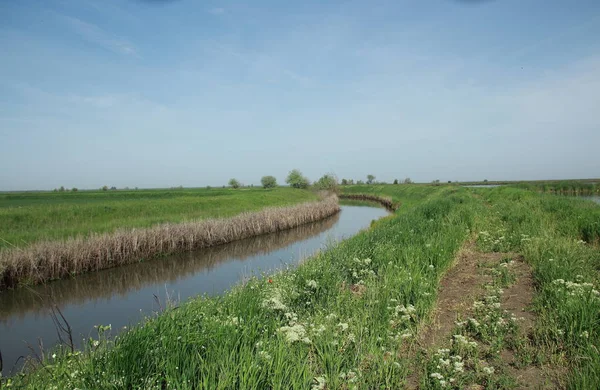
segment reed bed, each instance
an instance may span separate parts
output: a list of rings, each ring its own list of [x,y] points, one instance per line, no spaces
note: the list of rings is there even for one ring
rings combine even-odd
[[[122,229],[113,233],[93,234],[87,237],[80,236],[61,241],[48,241],[36,243],[23,249],[13,249],[0,252],[0,291],[23,283],[36,284],[73,275],[110,268],[162,255],[210,247],[255,236],[281,231],[319,220],[337,213],[339,209],[337,196],[330,196],[320,201],[304,203],[289,207],[273,207],[250,213],[245,213],[226,219],[211,219],[173,224],[167,223],[144,229]]]
[[[388,209],[388,210],[395,211],[400,207],[400,203],[394,203],[391,197],[367,194],[341,194],[339,197],[342,199],[358,200],[363,201],[370,201],[378,203],[382,205]]]
[[[139,290],[149,285],[177,280],[199,272],[213,269],[233,258],[244,261],[250,257],[260,255],[286,247],[296,242],[314,237],[332,228],[339,220],[339,213],[322,220],[272,234],[268,234],[236,241],[223,245],[206,248],[198,252],[182,252],[169,257],[169,261],[158,259],[141,263],[134,263],[106,270],[102,272],[90,272],[75,278],[64,279],[57,283],[51,283],[29,287],[25,289],[11,289],[0,294],[0,324],[16,314],[19,318],[32,313],[36,315],[47,310],[53,302],[60,307],[76,304],[83,304],[90,300],[107,299],[114,295],[124,295],[134,290]]]

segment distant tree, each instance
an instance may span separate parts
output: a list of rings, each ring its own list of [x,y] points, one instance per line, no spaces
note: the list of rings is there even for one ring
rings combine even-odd
[[[135,187],[136,192],[138,189],[138,187]]]
[[[370,174],[368,175],[367,176],[367,184],[373,184],[374,181],[376,177],[374,175]]]
[[[341,181],[341,185],[346,186],[344,185],[348,185],[348,180],[343,178]]]
[[[240,187],[240,182],[234,178],[233,178],[229,180],[228,185],[233,188],[236,189]]]
[[[353,179],[349,179],[348,182],[349,185],[353,185],[354,184],[354,180]]]
[[[488,183],[488,179],[484,179],[483,181],[484,183]]]
[[[326,190],[334,192],[338,192],[339,189],[338,180],[334,173],[330,173],[322,176],[319,180],[314,183],[314,187],[321,190]]]
[[[290,171],[287,178],[286,179],[286,183],[290,185],[291,187],[296,188],[307,188],[310,184],[309,180],[305,177],[303,175],[299,170],[295,169],[291,171]]]
[[[273,188],[277,187],[277,182],[275,177],[270,175],[268,176],[263,176],[261,179],[261,183],[263,187],[263,188],[267,189],[268,188]]]
[[[63,186],[62,186],[57,190],[60,192],[64,192],[65,191],[65,187]]]
[[[365,182],[361,180],[357,180],[356,184],[359,185],[363,185],[364,183]]]
[[[206,186],[206,189],[209,190],[211,189],[211,186]]]
[[[406,178],[405,178],[403,182],[405,183],[403,184],[411,184],[414,182],[408,177]]]
[[[101,187],[101,190],[104,191],[108,191],[108,186],[104,185],[106,186]]]
[[[58,192],[58,189],[55,188],[54,190],[53,188],[53,192]]]
[[[77,192],[78,190],[78,188],[74,188],[76,187],[72,188],[72,192]]]
[[[110,190],[115,191],[118,189],[114,186],[113,185],[110,189]]]
[[[398,179],[394,179],[393,185],[394,184],[395,185],[399,184],[398,181]]]
[[[451,184],[453,182],[450,180],[448,180],[448,184]]]

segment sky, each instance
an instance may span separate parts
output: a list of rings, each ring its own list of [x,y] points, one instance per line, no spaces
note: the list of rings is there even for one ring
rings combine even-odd
[[[60,187],[97,188],[104,186],[152,188],[157,187],[223,185],[232,177],[246,184],[258,184],[263,175],[274,175],[281,184],[290,170],[297,168],[313,181],[330,172],[341,178],[365,179],[368,173],[385,182],[408,177],[417,182],[441,181],[554,179],[600,177],[600,2],[596,0],[495,0],[285,1],[103,0],[0,0],[0,190],[34,190]]]

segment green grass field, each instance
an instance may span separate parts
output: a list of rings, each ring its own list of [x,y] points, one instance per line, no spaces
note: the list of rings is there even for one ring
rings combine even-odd
[[[16,246],[23,247],[35,241],[64,239],[71,236],[86,235],[92,232],[110,232],[120,228],[142,228],[165,222],[178,222],[219,217],[229,217],[245,211],[255,211],[268,206],[283,206],[318,199],[311,191],[282,188],[266,190],[261,188],[225,189],[212,189],[109,191],[45,192],[0,193],[0,249]]]
[[[372,227],[289,270],[264,278],[254,278],[221,297],[199,297],[154,317],[112,340],[105,338],[109,330],[102,326],[83,352],[70,353],[66,348],[47,355],[42,368],[6,381],[5,385],[34,388],[132,388],[223,389],[246,388],[301,389],[403,389],[413,376],[423,389],[487,388],[492,389],[518,388],[517,379],[502,359],[500,352],[508,349],[524,367],[548,367],[561,375],[556,388],[591,389],[600,382],[600,321],[599,275],[600,265],[600,207],[588,201],[542,194],[517,188],[469,189],[456,186],[386,186],[343,188],[346,192],[384,194],[405,205],[392,216],[374,223]],[[535,294],[531,308],[537,317],[532,333],[525,337],[518,336],[519,322],[500,310],[501,290],[513,282],[508,258],[491,270],[494,277],[469,326],[458,329],[447,349],[422,352],[417,341],[423,326],[429,322],[438,298],[440,281],[454,262],[458,250],[472,240],[478,251],[520,254],[531,267]]]

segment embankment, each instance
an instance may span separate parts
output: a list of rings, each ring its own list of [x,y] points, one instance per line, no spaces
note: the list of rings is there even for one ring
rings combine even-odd
[[[367,194],[339,194],[340,199],[347,199],[354,200],[369,201],[378,203],[385,207],[391,211],[396,211],[400,207],[400,203],[394,203],[391,197],[387,197],[375,195]]]
[[[22,283],[35,284],[72,275],[114,267],[161,255],[210,247],[246,238],[285,230],[308,223],[317,221],[337,213],[339,209],[337,197],[332,196],[320,201],[304,203],[289,207],[274,207],[251,213],[244,213],[228,219],[212,219],[174,224],[163,224],[144,229],[121,230],[113,233],[95,234],[88,237],[77,237],[62,241],[52,241],[40,242],[23,249],[8,250],[0,252],[0,290],[16,286]]]

